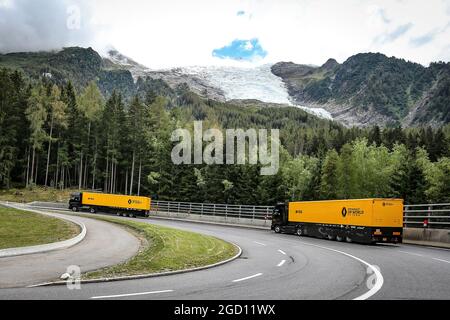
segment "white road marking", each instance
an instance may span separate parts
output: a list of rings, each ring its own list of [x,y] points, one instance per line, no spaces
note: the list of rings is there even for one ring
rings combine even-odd
[[[239,282],[247,280],[263,275],[263,273],[260,273],[247,277],[231,281],[234,282]]]
[[[284,255],[286,255],[286,253],[284,251],[280,250],[277,251]]]
[[[167,293],[175,291],[173,290],[164,290],[160,291],[156,291],[148,292],[137,293],[123,294],[104,296],[99,296],[91,297],[91,299],[104,299],[111,298],[126,297],[135,296],[146,295],[162,293]]]
[[[427,257],[421,254],[414,253],[405,251],[398,251],[400,252],[411,255],[427,258],[430,258],[436,261],[444,262],[445,263],[449,263],[450,265],[450,261],[442,259],[437,258]]]
[[[423,257],[423,255],[415,253],[404,251],[400,251],[399,249],[399,252],[407,254],[416,256]]]
[[[437,258],[431,258],[434,260],[442,262],[449,263],[450,265],[450,261]]]
[[[253,242],[262,246],[266,246],[266,244],[259,242],[255,241]]]
[[[287,260],[283,260],[276,266],[279,267],[283,266],[286,261]]]
[[[380,271],[376,267],[365,261],[357,257],[342,251],[309,243],[301,241],[301,243],[312,246],[336,252],[344,255],[356,260],[365,265],[372,270],[376,277],[376,282],[375,284],[369,291],[362,295],[358,297],[353,299],[354,300],[365,300],[369,298],[378,292],[382,287],[384,283],[384,279]]]

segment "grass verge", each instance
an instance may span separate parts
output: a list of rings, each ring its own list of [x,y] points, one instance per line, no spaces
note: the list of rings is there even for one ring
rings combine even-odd
[[[4,201],[8,201],[22,203],[27,203],[35,201],[54,202],[68,202],[71,193],[77,191],[68,189],[62,190],[52,188],[35,187],[28,189],[18,189],[0,190],[0,200]]]
[[[145,223],[98,216],[93,218],[121,225],[131,229],[144,239],[146,244],[137,255],[125,263],[87,273],[83,275],[83,279],[113,278],[124,276],[148,274],[181,270],[209,265],[223,261],[231,258],[237,254],[238,250],[234,245],[214,237],[165,227],[157,226]]]
[[[80,230],[79,226],[73,223],[31,212],[13,209],[0,206],[0,249],[12,248],[30,246],[52,243],[69,239],[74,237],[79,234]]]

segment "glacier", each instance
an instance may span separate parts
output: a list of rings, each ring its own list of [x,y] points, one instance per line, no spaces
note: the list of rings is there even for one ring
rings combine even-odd
[[[268,103],[284,104],[291,106],[295,106],[309,113],[322,118],[332,120],[333,118],[329,112],[322,108],[312,108],[304,106],[294,105],[291,101],[287,88],[281,78],[273,74],[271,70],[273,64],[265,64],[260,66],[252,67],[224,66],[200,66],[184,67],[180,68],[181,73],[193,76],[195,76],[213,87],[220,88],[224,93],[226,100],[240,99],[239,100],[253,99]]]

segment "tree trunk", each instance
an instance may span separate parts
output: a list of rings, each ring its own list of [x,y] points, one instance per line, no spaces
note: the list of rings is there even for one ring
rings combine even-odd
[[[128,167],[126,170],[125,185],[125,195],[128,189]]]
[[[60,135],[58,139],[57,150],[57,158],[56,167],[55,180],[54,180],[56,185],[55,186],[56,190],[58,186],[59,172],[59,141]]]
[[[135,151],[133,151],[133,156],[131,172],[130,185],[129,195],[132,195],[133,189],[133,182],[135,166]]]
[[[27,163],[26,180],[26,188],[28,188],[29,184],[29,179],[30,163],[30,147],[28,147],[27,150],[28,155],[27,158]]]
[[[84,174],[83,182],[82,184],[85,189],[87,188],[87,172],[89,153],[90,141],[91,123],[92,122],[89,122],[88,127],[88,132],[87,147],[87,151],[85,159],[85,163]]]
[[[97,141],[95,145],[95,150],[93,166],[93,173],[92,186],[92,190],[96,189],[95,188],[96,169],[97,152]]]
[[[139,167],[138,183],[138,188],[137,195],[140,196],[141,179],[142,165],[142,161],[140,158]]]
[[[52,115],[51,125],[50,129],[49,142],[47,156],[46,170],[45,183],[45,187],[47,187],[48,183],[48,175],[50,156],[51,150],[51,146],[53,130],[54,121],[54,117]]]
[[[39,161],[39,157],[40,156],[36,157],[36,162],[35,177],[35,183],[37,186],[38,181],[38,177]]]
[[[106,174],[104,184],[104,191],[107,192],[108,184],[109,167],[109,158],[107,155],[106,172],[105,170]]]
[[[78,189],[81,190],[82,184],[82,180],[83,164],[83,152],[81,151],[80,155],[80,159],[79,176],[79,184]]]

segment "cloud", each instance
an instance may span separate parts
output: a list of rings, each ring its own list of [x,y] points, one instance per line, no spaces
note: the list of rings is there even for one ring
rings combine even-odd
[[[437,32],[433,31],[424,35],[417,37],[411,39],[410,42],[411,46],[415,47],[419,47],[427,44],[433,41],[436,36],[439,33]]]
[[[244,40],[236,39],[230,44],[218,49],[214,49],[212,53],[213,56],[222,59],[243,60],[249,61],[254,60],[263,59],[267,56],[267,52],[262,47],[257,38],[249,40]]]
[[[76,1],[64,0],[36,0],[32,1],[22,0],[0,0],[0,52],[34,51],[43,50],[59,49],[64,46],[79,45],[89,45],[92,39],[93,32],[89,27],[90,8],[87,0]]]
[[[375,38],[375,42],[382,44],[387,44],[385,43],[393,42],[398,39],[405,34],[413,27],[413,23],[406,23],[408,24],[401,25],[391,32],[387,32],[383,34],[378,36]]]

